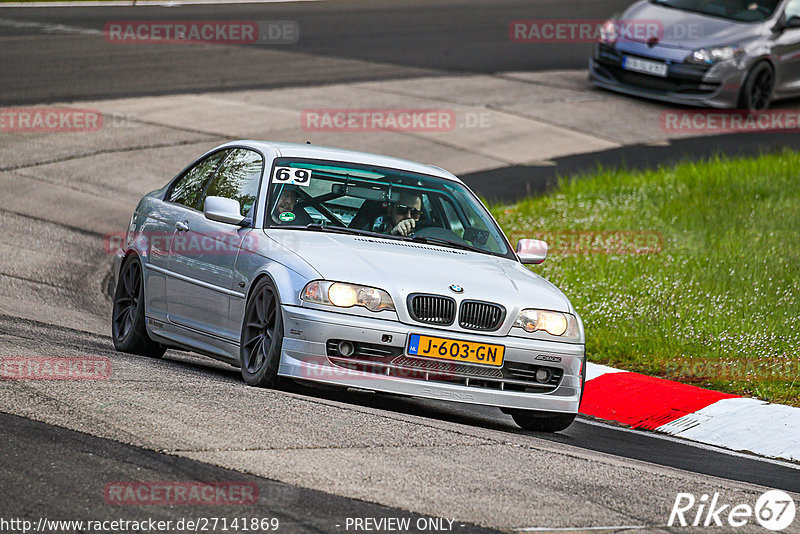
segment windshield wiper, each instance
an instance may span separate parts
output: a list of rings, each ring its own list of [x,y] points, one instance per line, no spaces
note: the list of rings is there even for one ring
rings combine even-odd
[[[303,226],[294,226],[296,228],[320,231],[328,231],[334,233],[361,235],[371,235],[369,236],[382,235],[370,231],[340,226],[330,226],[318,223],[313,223]]]
[[[487,250],[467,244],[440,238],[417,236],[410,236],[410,240],[423,243],[462,249],[485,254],[489,253]]]
[[[354,235],[362,235],[372,237],[388,239],[396,239],[401,236],[390,236],[382,233],[354,228],[343,226],[331,226],[318,223],[312,223],[307,225],[285,225],[271,227],[278,229],[289,229],[310,230],[335,233]]]

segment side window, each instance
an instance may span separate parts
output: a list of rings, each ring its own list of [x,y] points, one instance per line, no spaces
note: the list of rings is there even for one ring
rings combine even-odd
[[[219,164],[228,153],[228,149],[215,153],[200,161],[190,169],[177,181],[168,195],[167,200],[192,208],[196,208],[198,201],[202,195],[204,185],[206,181],[214,172],[217,168]]]
[[[217,196],[237,200],[240,204],[242,217],[250,216],[257,197],[263,166],[263,158],[259,153],[246,149],[233,149],[223,163],[217,173],[207,187],[204,197]],[[203,201],[198,209],[203,210]]]
[[[789,20],[792,16],[800,16],[800,1],[796,0],[791,0],[786,4],[785,15],[785,20]]]

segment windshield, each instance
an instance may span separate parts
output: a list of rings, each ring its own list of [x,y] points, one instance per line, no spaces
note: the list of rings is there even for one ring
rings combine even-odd
[[[415,240],[438,245],[469,249],[500,256],[515,258],[504,237],[480,201],[463,185],[449,180],[393,169],[366,166],[350,163],[290,158],[278,158],[271,172],[266,227],[306,229],[327,230],[338,232],[372,233],[398,239]]]
[[[664,6],[742,22],[757,22],[769,19],[778,5],[778,0],[651,0],[652,3]]]

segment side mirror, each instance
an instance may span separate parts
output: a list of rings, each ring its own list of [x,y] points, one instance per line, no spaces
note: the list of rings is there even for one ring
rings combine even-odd
[[[546,258],[548,249],[548,245],[545,241],[533,239],[520,239],[517,244],[516,248],[516,252],[520,260],[524,264],[541,264]]]
[[[205,217],[214,221],[237,225],[241,225],[245,219],[241,214],[241,208],[238,200],[215,196],[210,196],[205,199],[204,210]]]
[[[787,19],[783,18],[778,24],[776,29],[779,31],[782,31],[787,29],[800,28],[800,16],[794,15]]]

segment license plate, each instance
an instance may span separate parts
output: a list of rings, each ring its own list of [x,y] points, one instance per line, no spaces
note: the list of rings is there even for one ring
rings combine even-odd
[[[622,64],[623,69],[652,75],[666,78],[668,69],[667,64],[660,62],[647,60],[629,56],[624,56]]]
[[[456,340],[415,334],[411,334],[409,338],[408,347],[408,355],[418,356],[494,366],[502,366],[505,346]]]

